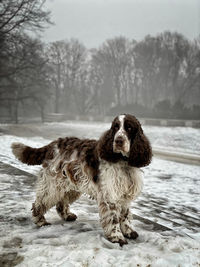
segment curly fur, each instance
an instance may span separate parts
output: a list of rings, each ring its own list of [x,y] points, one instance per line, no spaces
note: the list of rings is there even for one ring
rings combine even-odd
[[[116,242],[122,245],[127,244],[126,238],[137,238],[138,234],[133,230],[130,221],[131,216],[129,210],[130,202],[138,196],[142,189],[142,180],[143,172],[138,168],[146,166],[150,163],[152,155],[150,143],[144,134],[139,122],[134,116],[127,114],[116,117],[113,121],[110,129],[104,133],[99,140],[81,139],[73,137],[60,138],[41,148],[32,148],[19,143],[13,143],[12,148],[14,155],[21,161],[30,165],[37,165],[42,164],[43,168],[39,174],[36,195],[36,199],[32,206],[32,215],[34,223],[40,226],[49,224],[46,220],[44,216],[47,210],[54,206],[62,219],[69,221],[77,219],[76,215],[70,212],[69,205],[80,197],[82,193],[86,193],[96,200],[99,208],[100,221],[106,237],[112,242]]]

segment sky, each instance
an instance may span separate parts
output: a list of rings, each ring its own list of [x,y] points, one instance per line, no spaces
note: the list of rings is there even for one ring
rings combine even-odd
[[[130,39],[141,40],[148,34],[155,35],[166,30],[175,31],[180,32],[190,39],[193,39],[200,35],[200,0],[47,0],[46,5],[47,9],[51,11],[53,24],[44,32],[42,37],[45,42],[52,42],[58,40],[63,40],[73,38],[77,38],[89,48],[98,47],[106,40],[118,36],[124,36]]]

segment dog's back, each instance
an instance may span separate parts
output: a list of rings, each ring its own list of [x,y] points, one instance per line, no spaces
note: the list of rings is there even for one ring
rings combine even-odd
[[[81,139],[74,137],[67,137],[65,138],[60,138],[56,140],[45,146],[38,148],[34,148],[25,145],[21,143],[14,143],[11,145],[12,151],[16,158],[22,162],[28,165],[43,165],[43,167],[47,167],[51,162],[55,156],[59,153],[61,162],[68,161],[72,154],[72,153],[76,152],[76,159],[86,163],[87,167],[89,168],[94,181],[97,181],[98,177],[98,173],[99,163],[98,157],[96,153],[96,149],[97,141],[90,139]]]

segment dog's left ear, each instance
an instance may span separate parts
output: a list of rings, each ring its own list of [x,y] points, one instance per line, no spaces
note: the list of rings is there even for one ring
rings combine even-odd
[[[98,181],[99,171],[99,162],[98,158],[97,153],[94,148],[92,148],[87,150],[85,160],[87,164],[87,166],[89,169],[94,182],[97,182]]]
[[[142,129],[140,129],[137,133],[131,145],[130,154],[129,153],[128,164],[131,166],[141,168],[139,167],[144,167],[150,164],[152,157],[152,149],[149,141],[142,131]]]

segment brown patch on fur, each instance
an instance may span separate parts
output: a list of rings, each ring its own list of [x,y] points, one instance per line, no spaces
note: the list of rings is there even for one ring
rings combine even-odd
[[[43,205],[39,205],[36,209],[35,203],[32,204],[32,209],[31,209],[32,211],[32,215],[35,217],[43,215],[46,211],[45,206]]]
[[[110,210],[115,210],[116,209],[116,205],[113,203],[109,203],[109,206]]]
[[[57,141],[57,145],[60,151],[60,153],[65,155],[65,158],[67,158],[71,155],[73,151],[77,150],[77,157],[79,158],[80,162],[85,162],[86,164],[86,168],[88,168],[89,173],[91,176],[94,182],[97,182],[98,178],[99,170],[99,162],[98,155],[96,149],[97,144],[97,140],[84,139],[80,139],[75,137],[67,137],[65,138],[59,138]]]
[[[113,217],[113,219],[112,223],[115,224],[119,223],[119,220],[115,214]]]
[[[74,214],[70,212],[69,211],[69,207],[68,203],[67,205],[64,205],[62,201],[58,202],[56,205],[56,209],[60,217],[66,221],[75,221],[77,218],[78,217]]]
[[[123,223],[128,217],[129,213],[129,209],[127,209],[123,215],[123,212],[120,219]]]
[[[65,193],[65,198],[67,198],[69,203],[70,204],[71,204],[80,197],[81,193],[82,192],[78,192],[76,191],[70,190],[66,195]]]
[[[69,177],[74,184],[77,184],[78,180],[79,180],[76,173],[77,171],[77,167],[81,172],[80,164],[76,159],[75,161],[69,162],[66,167],[66,171]]]
[[[27,164],[30,165],[41,165],[44,161],[45,160],[47,161],[52,159],[53,157],[53,147],[55,143],[56,142],[53,142],[48,145],[40,148],[33,148],[20,143],[13,143],[11,146],[13,154],[22,162]]]
[[[63,206],[62,202],[58,202],[56,205],[56,209],[58,213],[62,216],[64,216]]]

